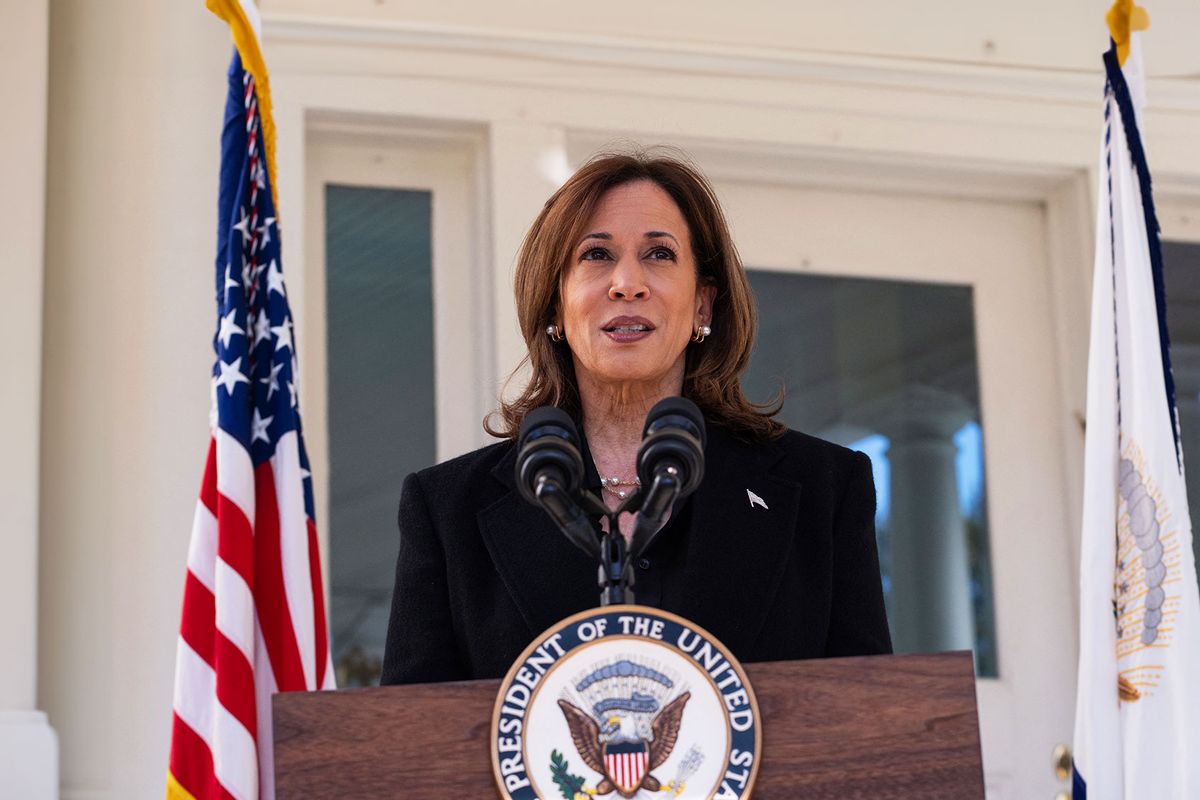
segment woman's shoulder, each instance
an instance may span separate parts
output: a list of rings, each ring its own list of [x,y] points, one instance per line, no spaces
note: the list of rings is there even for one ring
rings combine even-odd
[[[487,477],[515,446],[515,441],[506,439],[480,448],[417,471],[416,476],[424,487],[447,487],[458,484],[467,487],[474,486],[476,481]]]
[[[790,428],[777,440],[786,453],[813,460],[838,464],[850,463],[859,458],[865,458],[863,454],[839,444]]]
[[[860,467],[869,460],[864,454],[827,440],[790,428],[777,438],[764,441],[752,441],[736,436],[721,428],[715,426],[712,431],[716,433],[719,441],[718,450],[740,452],[744,458],[753,458],[769,465],[774,473],[804,483],[816,477],[844,478],[854,467]]]

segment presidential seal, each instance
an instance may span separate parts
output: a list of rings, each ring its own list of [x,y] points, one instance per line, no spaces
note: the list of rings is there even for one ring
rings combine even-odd
[[[640,605],[611,605],[568,617],[539,636],[512,665],[497,694],[491,726],[492,763],[500,796],[514,800],[589,800],[594,797],[625,798],[716,798],[722,800],[749,797],[758,767],[761,739],[758,706],[741,666],[717,639],[679,616]]]

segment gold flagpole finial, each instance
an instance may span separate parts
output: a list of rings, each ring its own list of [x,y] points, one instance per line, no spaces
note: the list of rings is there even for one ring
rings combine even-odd
[[[1134,0],[1115,0],[1106,15],[1106,21],[1112,39],[1116,46],[1119,63],[1123,66],[1128,56],[1132,32],[1148,29],[1149,25],[1149,17],[1145,8],[1135,5]]]

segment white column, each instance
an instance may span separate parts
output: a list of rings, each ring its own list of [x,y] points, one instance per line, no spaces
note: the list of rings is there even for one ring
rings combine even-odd
[[[493,265],[494,372],[502,383],[526,354],[526,347],[520,333],[513,295],[513,277],[516,256],[526,233],[547,199],[569,177],[564,130],[560,127],[521,121],[496,121],[489,126],[489,151],[492,261]],[[524,380],[516,379],[508,387],[508,397],[521,388]]]
[[[952,435],[970,419],[971,408],[955,395],[923,387],[907,387],[899,397],[892,396],[880,428],[889,439],[888,457],[891,470],[891,506],[890,525],[892,628],[897,652],[926,652],[974,648],[974,628],[966,531],[959,505],[955,465],[956,451]]]
[[[214,321],[216,220],[219,144],[231,43],[228,29],[199,3],[147,3],[140,0],[55,0],[51,8],[41,442],[39,702],[49,715],[61,742],[61,794],[65,800],[120,800],[163,796],[171,721],[173,669],[187,550],[206,449]]]
[[[0,108],[6,109],[0,124],[0,176],[0,263],[4,270],[4,291],[0,296],[0,340],[6,344],[5,377],[0,382],[0,419],[5,420],[4,456],[0,461],[0,528],[4,540],[0,569],[0,742],[0,795],[43,800],[58,797],[58,742],[45,713],[37,708],[39,426],[41,382],[48,49],[48,0],[32,0],[9,5],[0,29]]]

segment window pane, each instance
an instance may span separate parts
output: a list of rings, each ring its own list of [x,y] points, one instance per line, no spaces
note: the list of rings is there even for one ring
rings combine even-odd
[[[397,542],[396,516],[401,485],[405,474],[433,463],[436,455],[433,351],[431,192],[329,185],[326,189],[326,264],[330,472],[330,563],[332,648],[340,687],[378,683],[393,582]]]
[[[871,457],[877,490],[877,532],[889,620],[897,653],[974,649],[978,675],[995,677],[997,670],[975,338],[972,289],[967,287],[750,270],[760,314],[759,339],[743,385],[751,398],[763,402],[784,386],[787,400],[780,417],[790,427],[860,450]]]
[[[1175,381],[1181,440],[1185,464],[1185,476],[1189,509],[1193,522],[1193,548],[1196,559],[1200,562],[1200,540],[1195,531],[1195,520],[1200,518],[1200,243],[1162,242],[1168,325],[1171,347],[1172,371]]]

